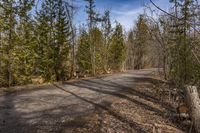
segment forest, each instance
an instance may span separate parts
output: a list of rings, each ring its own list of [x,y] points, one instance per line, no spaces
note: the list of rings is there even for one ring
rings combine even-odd
[[[200,75],[200,0],[169,0],[170,4],[169,10],[165,10],[156,4],[156,0],[149,0],[149,4],[144,5],[143,13],[138,14],[137,19],[132,25],[132,29],[126,30],[120,22],[111,19],[112,11],[106,8],[103,13],[99,13],[97,9],[95,0],[85,0],[84,10],[87,15],[86,23],[77,25],[74,19],[79,10],[75,0],[0,0],[0,88],[9,88],[28,85],[32,84],[36,85],[48,83],[66,82],[74,79],[78,80],[90,77],[97,77],[102,75],[123,73],[129,71],[137,71],[155,68],[160,80],[172,88],[169,95],[177,94],[177,100],[183,98],[190,111],[190,115],[194,129],[190,131],[200,133],[200,101],[199,97]],[[162,93],[161,88],[158,93]]]

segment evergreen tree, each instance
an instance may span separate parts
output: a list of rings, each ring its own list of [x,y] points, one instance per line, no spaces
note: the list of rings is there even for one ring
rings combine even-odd
[[[37,37],[37,45],[36,49],[37,57],[37,75],[41,75],[46,81],[51,81],[56,79],[55,75],[54,66],[54,48],[55,42],[54,38],[55,32],[54,26],[55,28],[55,18],[56,18],[55,14],[56,4],[54,0],[45,0],[42,4],[41,8],[39,12],[37,12],[36,19],[36,27],[35,34]]]
[[[111,38],[111,43],[109,51],[109,65],[112,70],[116,70],[117,71],[121,70],[123,61],[124,61],[125,57],[125,42],[123,32],[122,26],[119,24],[117,24],[113,34]]]
[[[148,43],[148,27],[145,21],[145,19],[143,15],[140,15],[138,21],[136,25],[136,29],[135,34],[136,35],[135,40],[135,53],[136,51],[135,56],[136,54],[135,61],[135,69],[142,69],[144,66],[145,65],[144,60],[144,56],[146,52],[146,49],[145,49]]]
[[[34,46],[35,48],[36,43],[33,32],[34,30],[33,22],[31,18],[30,12],[34,5],[34,0],[20,0],[18,4],[18,9],[17,13],[19,17],[18,25],[17,26],[16,30],[17,30],[16,44],[13,51],[14,51],[15,57],[13,62],[15,67],[14,73],[16,81],[19,84],[23,84],[30,83],[31,81],[32,74],[34,73],[35,55]]]
[[[86,1],[88,5],[86,5],[86,12],[88,15],[88,28],[90,32],[96,25],[96,21],[97,13],[96,13],[94,8],[95,8],[94,0],[84,0]],[[95,53],[96,52],[95,49],[94,42],[92,42],[92,36],[89,31],[89,40],[91,55],[91,59],[92,63],[91,61],[92,69],[92,73],[94,76],[96,72],[96,68]]]
[[[71,33],[69,18],[66,8],[67,8],[63,0],[59,0],[57,1],[56,12],[56,16],[55,33],[55,46],[54,52],[55,50],[54,57],[54,61],[55,63],[54,68],[56,76],[56,80],[58,81],[62,79],[63,81],[67,74],[67,64],[69,52],[69,50],[70,42],[69,44]]]
[[[89,32],[91,43],[92,41],[95,49],[94,61],[95,59],[95,71],[98,75],[99,71],[101,74],[104,70],[103,71],[104,67],[104,56],[106,51],[105,50],[103,38],[103,35],[100,29],[98,28],[94,28],[89,31]]]
[[[136,53],[134,47],[135,40],[134,36],[134,32],[132,31],[131,30],[128,34],[127,42],[127,46],[126,53],[127,53],[126,58],[126,64],[127,68],[126,66],[127,69],[132,69],[130,70],[134,69],[135,54]]]
[[[91,74],[92,74],[92,66],[90,66],[92,62],[91,63],[91,58],[88,58],[91,56],[90,45],[90,38],[95,45],[95,51],[96,68],[96,72],[98,73],[102,73],[103,71],[104,64],[103,59],[105,53],[103,45],[103,35],[100,29],[98,28],[93,28],[93,29],[88,32],[90,33],[87,33],[85,29],[83,29],[81,30],[81,34],[78,41],[77,61],[78,62],[79,70],[84,73],[87,71],[88,72]],[[88,36],[91,35],[93,36]]]
[[[89,29],[93,29],[91,28],[95,27],[96,23],[97,13],[95,11],[95,7],[94,0],[84,0],[86,1],[88,5],[86,5],[86,12],[88,15],[88,25]]]
[[[69,49],[70,41],[69,43],[71,32],[70,26],[69,24],[68,5],[62,0],[47,0],[43,2],[42,7],[39,13],[37,13],[36,21],[37,25],[36,35],[38,36],[38,52],[39,70],[42,75],[46,80],[50,81],[57,80],[55,81],[64,80],[67,75],[67,68]]]
[[[191,21],[190,21],[195,14],[193,14],[192,9],[191,11],[194,1],[188,0],[183,1],[179,0],[174,0],[170,2],[173,2],[175,6],[174,14],[176,15],[176,18],[172,18],[173,22],[171,25],[171,33],[172,38],[170,41],[172,46],[170,50],[171,52],[171,64],[170,62],[171,67],[170,74],[172,79],[176,81],[177,84],[178,82],[178,86],[182,86],[183,84],[191,81],[191,79],[195,79],[196,72],[193,71],[195,66],[195,68],[197,67],[195,61],[193,60],[192,53],[192,41],[190,33],[191,28]]]
[[[0,69],[1,67],[0,72],[0,86],[1,86],[6,83],[4,75],[5,73],[4,74],[5,67],[3,59],[4,59],[4,52],[3,39],[3,35],[2,37],[3,33],[3,25],[2,27],[3,23],[2,8],[0,8]]]
[[[15,40],[16,34],[15,30],[16,22],[16,18],[17,4],[15,0],[2,0],[0,3],[1,19],[2,23],[1,27],[0,29],[2,30],[1,33],[3,33],[3,37],[1,39],[3,40],[1,46],[2,50],[6,52],[3,52],[2,62],[3,66],[2,70],[5,72],[2,74],[6,85],[10,86],[14,84],[13,75],[13,48],[15,44]]]
[[[103,31],[103,35],[104,43],[102,51],[103,53],[103,57],[104,71],[107,72],[108,70],[107,71],[108,67],[108,52],[110,45],[110,38],[112,30],[112,27],[110,17],[110,11],[106,10],[104,13],[103,21],[102,23]]]
[[[77,55],[76,59],[77,57],[77,62],[79,69],[82,73],[85,73],[87,71],[91,72],[92,68],[91,65],[92,67],[91,62],[91,54],[89,40],[89,36],[85,29],[83,29],[79,32],[81,32],[80,36],[78,40],[78,45],[77,43],[78,47]]]

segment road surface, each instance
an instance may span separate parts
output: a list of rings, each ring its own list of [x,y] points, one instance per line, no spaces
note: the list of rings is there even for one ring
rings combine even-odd
[[[122,117],[115,114],[113,115],[109,108],[112,104],[112,103],[118,99],[124,99],[133,101],[138,106],[142,107],[151,111],[151,112],[162,113],[155,109],[143,103],[139,103],[137,100],[131,99],[125,94],[135,95],[144,101],[145,100],[157,103],[156,99],[143,93],[136,89],[132,89],[139,84],[143,84],[147,82],[151,82],[150,77],[155,70],[151,69],[152,70],[130,71],[123,73],[110,75],[99,78],[94,78],[75,81],[67,82],[63,84],[49,85],[40,88],[36,90],[24,91],[16,93],[0,96],[0,133],[58,133],[62,132],[64,133],[73,132],[72,128],[73,129],[79,127],[84,126],[84,122],[79,122],[83,116],[88,116],[93,113],[99,108],[108,112],[120,120],[120,121],[125,122]],[[144,131],[138,126],[131,124],[136,127],[131,131],[140,132]]]

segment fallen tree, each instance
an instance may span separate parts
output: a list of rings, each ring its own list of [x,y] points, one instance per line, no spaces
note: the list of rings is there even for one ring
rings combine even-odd
[[[186,98],[186,102],[189,108],[190,112],[190,116],[192,120],[193,125],[197,133],[200,133],[200,102],[198,90],[196,86],[188,86],[184,87],[184,89]]]

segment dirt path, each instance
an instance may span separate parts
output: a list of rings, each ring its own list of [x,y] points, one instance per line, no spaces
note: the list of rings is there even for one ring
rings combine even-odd
[[[140,71],[131,71],[121,74],[116,74],[99,78],[68,82],[62,85],[50,85],[40,89],[6,95],[0,97],[0,133],[55,133],[86,132],[117,132],[121,133],[124,132],[136,132],[140,133],[142,132],[146,133],[153,132],[183,132],[185,131],[178,126],[172,121],[164,115],[174,109],[167,104],[161,104],[159,99],[154,96],[154,91],[148,89],[146,87],[153,88],[155,80],[150,77],[155,70],[142,70]]]

